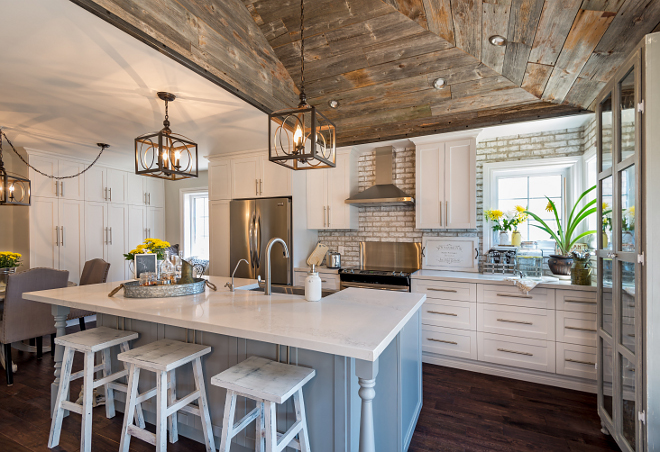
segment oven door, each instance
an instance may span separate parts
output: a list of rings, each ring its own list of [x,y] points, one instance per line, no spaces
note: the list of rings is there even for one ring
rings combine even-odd
[[[340,281],[340,290],[348,288],[360,288],[382,290],[386,290],[400,292],[410,292],[410,286],[392,285],[381,284],[365,283],[357,283],[345,281]]]

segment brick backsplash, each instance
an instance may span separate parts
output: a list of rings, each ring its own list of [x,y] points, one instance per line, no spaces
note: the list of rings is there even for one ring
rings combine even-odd
[[[581,155],[595,145],[595,120],[591,119],[584,127],[531,134],[525,134],[482,140],[477,143],[477,228],[462,230],[425,230],[415,228],[415,206],[405,206],[359,207],[359,229],[355,231],[337,230],[319,231],[318,236],[320,241],[328,245],[331,250],[340,252],[342,256],[342,267],[354,267],[359,265],[359,241],[421,242],[424,236],[443,237],[474,236],[479,237],[480,249],[482,241],[483,197],[483,163]],[[415,196],[415,147],[396,152],[393,171],[395,185],[410,195]],[[375,180],[375,151],[362,154],[358,161],[359,190],[362,191],[372,186]]]

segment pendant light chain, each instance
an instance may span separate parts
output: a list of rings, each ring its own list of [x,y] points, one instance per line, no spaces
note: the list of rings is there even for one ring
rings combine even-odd
[[[305,64],[304,57],[304,0],[301,0],[301,24],[300,28],[301,42],[301,92],[300,96],[301,104],[306,104],[305,86],[304,69],[304,62]]]
[[[12,149],[14,153],[18,156],[21,161],[30,168],[43,176],[48,178],[57,180],[70,179],[77,177],[83,174],[91,168],[98,161],[105,149],[110,146],[106,144],[100,144],[101,149],[99,153],[93,162],[83,170],[73,175],[65,176],[59,176],[49,175],[39,170],[26,161],[20,153],[19,154],[10,140],[4,132],[0,130],[0,156],[2,151],[2,136],[5,139]]]

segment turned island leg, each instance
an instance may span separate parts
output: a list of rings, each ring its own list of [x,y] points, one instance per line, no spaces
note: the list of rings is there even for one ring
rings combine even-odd
[[[374,423],[373,414],[373,406],[372,402],[376,393],[375,391],[376,377],[378,373],[378,361],[372,362],[355,359],[356,373],[360,387],[358,394],[361,399],[361,411],[359,441],[359,452],[376,452]]]
[[[64,348],[58,344],[55,350],[54,359],[55,367],[54,374],[55,378],[51,386],[51,418],[55,406],[60,380]],[[70,311],[69,307],[53,305],[52,308],[52,312],[55,321],[56,335],[58,337],[66,335],[66,323],[67,317]],[[65,412],[65,416],[69,413]]]

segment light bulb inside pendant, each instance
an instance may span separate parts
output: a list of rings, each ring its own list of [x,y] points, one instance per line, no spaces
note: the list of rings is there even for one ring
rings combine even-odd
[[[294,142],[296,146],[296,148],[300,148],[302,144],[302,139],[303,135],[302,130],[299,125],[298,127],[297,125],[294,135]]]
[[[178,166],[180,161],[181,153],[180,151],[175,151],[174,158],[175,156],[175,166]]]

